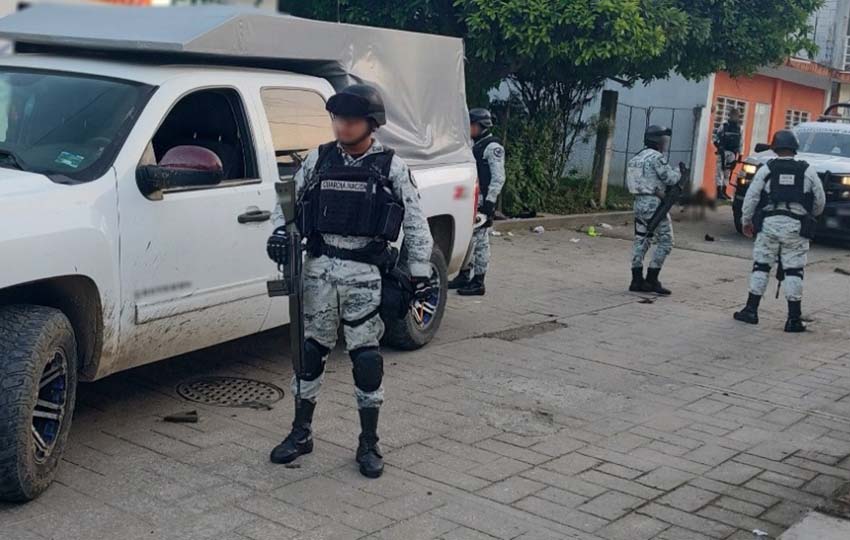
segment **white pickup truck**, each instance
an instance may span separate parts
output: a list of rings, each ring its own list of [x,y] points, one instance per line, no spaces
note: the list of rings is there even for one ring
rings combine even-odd
[[[330,119],[323,106],[335,88],[324,78],[279,70],[222,65],[228,62],[172,63],[123,55],[89,55],[58,49],[0,59],[0,403],[0,500],[23,501],[38,496],[51,482],[69,432],[77,382],[95,380],[117,372],[287,324],[287,299],[267,297],[266,283],[277,271],[265,255],[265,242],[270,233],[275,181],[294,174],[299,156],[333,138]],[[432,265],[438,292],[428,303],[415,305],[409,317],[387,329],[389,344],[412,349],[427,344],[440,324],[446,298],[446,275],[461,266],[471,236],[474,212],[475,168],[471,159],[452,163],[414,163],[413,170],[435,241]],[[222,170],[210,175],[158,164],[167,151],[179,145],[210,149],[220,158]],[[40,25],[37,17],[13,26],[18,40],[28,21]],[[462,101],[463,87],[454,89]]]

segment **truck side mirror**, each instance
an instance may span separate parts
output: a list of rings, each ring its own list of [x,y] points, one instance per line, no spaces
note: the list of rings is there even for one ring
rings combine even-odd
[[[755,152],[758,153],[767,151],[771,149],[770,145],[766,143],[759,143],[755,145]]]
[[[182,145],[168,150],[157,165],[143,165],[138,167],[136,175],[138,187],[145,196],[160,200],[162,191],[173,189],[212,186],[220,184],[224,179],[223,165],[219,157],[209,149],[200,146]]]

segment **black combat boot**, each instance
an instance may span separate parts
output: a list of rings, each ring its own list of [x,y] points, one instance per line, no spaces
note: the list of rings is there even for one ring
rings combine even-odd
[[[660,272],[660,268],[650,268],[649,267],[642,291],[647,292],[653,292],[660,295],[671,295],[671,290],[664,288],[658,278]]]
[[[310,401],[302,399],[300,405],[296,405],[295,416],[292,425],[292,430],[288,436],[277,446],[271,452],[270,459],[272,463],[281,464],[285,464],[290,463],[298,457],[302,455],[311,453],[313,449],[313,445],[311,424],[316,404]]]
[[[644,290],[644,286],[643,267],[633,267],[632,270],[632,280],[629,287],[629,291],[634,292],[641,292]]]
[[[471,272],[467,270],[461,270],[457,276],[453,279],[448,282],[448,289],[451,290],[460,289],[468,286],[471,280],[470,276]]]
[[[359,443],[356,454],[356,459],[360,467],[361,474],[369,478],[377,478],[381,476],[383,471],[384,465],[380,448],[378,444],[379,439],[377,433],[377,427],[379,415],[379,408],[364,408],[359,410],[361,426],[361,433],[359,437]]]
[[[806,327],[802,320],[801,313],[801,301],[788,301],[788,317],[783,331],[791,333],[798,333],[806,331]]]
[[[746,306],[740,311],[733,313],[733,319],[750,324],[758,324],[759,320],[758,315],[758,308],[761,300],[761,296],[750,293],[749,294]]]
[[[484,274],[479,275],[475,275],[470,281],[468,285],[462,288],[458,289],[458,294],[465,296],[484,296],[486,291],[484,283]]]

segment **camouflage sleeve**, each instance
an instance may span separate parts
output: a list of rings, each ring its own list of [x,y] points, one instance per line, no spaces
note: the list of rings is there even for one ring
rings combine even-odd
[[[671,186],[677,184],[681,178],[681,174],[679,170],[670,166],[666,159],[662,154],[658,153],[657,155],[652,157],[652,161],[651,165],[657,176],[665,185],[669,185]]]
[[[719,128],[713,132],[713,143],[716,148],[719,148],[720,144],[720,138],[722,130],[722,125],[721,128]]]
[[[486,149],[483,156],[488,162],[491,172],[491,181],[488,189],[487,198],[490,202],[495,203],[506,181],[505,164],[505,153],[504,148],[501,144],[495,143],[491,143]]]
[[[822,182],[813,166],[809,166],[805,173],[806,181],[809,185],[809,188],[814,195],[813,214],[814,216],[818,216],[822,214],[825,208],[826,198]]]
[[[421,277],[428,277],[431,273],[430,260],[433,247],[433,241],[427,219],[420,205],[420,197],[417,186],[407,165],[399,157],[394,157],[390,171],[390,177],[395,195],[403,202],[405,209],[403,225],[404,243],[408,258],[408,267],[412,276]]]
[[[763,166],[758,169],[747,191],[742,207],[742,225],[751,225],[753,216],[760,200],[761,194],[764,190],[765,186],[765,180],[769,173],[769,167]]]
[[[294,176],[297,194],[300,195],[305,187],[306,179],[310,177],[318,159],[318,150],[313,150],[307,156],[301,166],[296,172]],[[281,209],[280,205],[276,200],[272,216],[272,220],[274,228],[285,225],[285,218]]]

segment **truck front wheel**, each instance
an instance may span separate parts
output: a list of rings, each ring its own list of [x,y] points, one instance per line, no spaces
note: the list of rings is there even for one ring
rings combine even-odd
[[[71,323],[61,311],[49,307],[29,305],[0,306],[0,501],[23,502],[34,499],[49,487],[54,477],[65,447],[71,423],[76,394],[77,376],[77,353],[75,336]]]
[[[742,234],[743,230],[742,225],[742,202],[737,198],[733,200],[732,208],[733,212],[733,219],[735,228],[738,233]]]
[[[407,316],[403,319],[386,320],[386,332],[382,343],[403,350],[415,350],[421,348],[430,342],[438,330],[442,320],[448,295],[447,264],[444,255],[438,247],[434,246],[430,262],[432,270],[431,278],[432,292],[428,299],[414,302]]]

